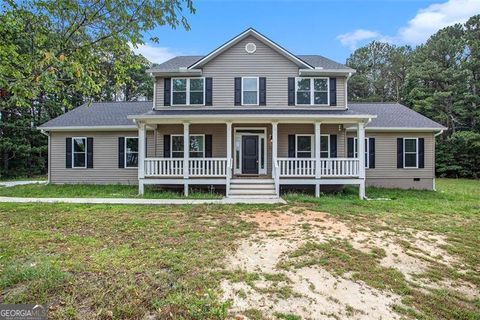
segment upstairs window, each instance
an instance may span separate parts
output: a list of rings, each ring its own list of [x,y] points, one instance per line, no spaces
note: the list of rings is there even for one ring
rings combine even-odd
[[[205,78],[172,78],[172,105],[204,105],[205,87]]]
[[[257,77],[243,77],[242,80],[242,105],[258,105],[259,97],[259,78]]]
[[[126,137],[125,140],[125,168],[134,168],[138,167],[138,138],[136,137]]]
[[[72,155],[73,159],[72,164],[73,162],[73,168],[86,168],[86,149],[87,151],[86,140],[88,140],[84,137],[77,137],[72,139],[72,151],[73,149]]]
[[[329,78],[296,78],[296,105],[329,105]]]

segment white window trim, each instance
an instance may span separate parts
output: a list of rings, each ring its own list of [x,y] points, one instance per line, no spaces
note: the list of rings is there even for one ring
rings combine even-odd
[[[173,151],[174,153],[173,146],[173,137],[182,137],[183,139],[184,135],[182,134],[172,134],[170,137],[170,147],[171,145],[170,152],[170,157],[173,158]],[[190,140],[190,137],[200,136],[203,137],[203,151],[202,149],[203,156],[200,158],[205,158],[205,134],[190,134],[189,137]],[[189,159],[190,157],[190,152],[192,152],[189,148],[188,153],[189,151]],[[192,158],[193,159],[201,159],[199,158]],[[174,151],[177,152],[181,152],[179,151]],[[176,159],[180,159],[180,158],[176,158]],[[183,158],[183,154],[182,157],[180,157]]]
[[[72,137],[72,168],[75,169],[86,169],[87,167],[87,163],[88,159],[87,158],[88,150],[87,137]],[[75,139],[84,139],[85,143],[85,151],[83,152],[85,155],[85,165],[83,166],[75,166],[75,150],[74,143]],[[76,152],[78,153],[83,153],[81,152]]]
[[[404,137],[403,140],[403,168],[408,169],[418,169],[419,161],[419,150],[418,137]],[[415,150],[416,158],[416,166],[406,166],[406,160],[405,162],[407,152],[406,151],[406,146],[405,148],[406,140],[415,140],[416,142],[416,152]],[[409,154],[413,154],[413,152],[408,152]]]
[[[137,141],[137,146],[139,141],[138,137],[134,136],[129,136],[131,137],[124,137],[124,168],[128,169],[133,168],[131,169],[138,168],[138,159],[139,151],[135,152],[137,153],[137,166],[127,166],[127,145],[127,140],[130,139],[136,139]],[[129,152],[132,153],[136,153],[134,152]]]
[[[170,91],[170,96],[171,106],[205,106],[206,91],[205,84],[205,77],[173,77],[175,78],[171,78]],[[190,80],[193,79],[202,79],[203,81],[203,103],[201,104],[190,104]],[[174,92],[173,87],[174,80],[178,80],[181,79],[185,79],[186,81],[186,103],[184,104],[174,104],[173,95]]]
[[[369,155],[369,143],[370,139],[369,137],[365,137],[366,142],[365,147],[366,159],[365,164],[365,168],[368,169],[370,168]],[[354,158],[358,158],[357,154],[358,142],[357,143],[358,139],[357,137],[354,137]]]
[[[258,106],[259,104],[259,77],[242,77],[241,88],[241,104],[247,106]],[[256,88],[257,96],[257,103],[253,104],[244,104],[244,92],[246,91],[250,92],[250,90],[244,90],[245,86],[244,85],[244,79],[256,79],[257,83],[257,90]]]
[[[298,106],[312,105],[315,106],[330,106],[330,78],[328,77],[296,77],[295,80],[295,105]],[[315,94],[314,85],[314,80],[317,79],[326,79],[327,81],[327,103],[325,104],[315,104],[314,101],[314,92]],[[309,79],[310,81],[310,104],[298,104],[297,102],[298,82],[301,79]]]
[[[298,137],[301,136],[310,136],[311,138],[311,147],[312,157],[310,158],[315,158],[315,144],[314,140],[315,136],[314,134],[295,134],[295,158],[298,158],[298,151],[299,153],[298,146]],[[327,150],[321,150],[321,152],[326,152],[328,153],[328,157],[326,158],[330,158],[330,134],[322,134],[319,136],[323,137],[321,136],[327,137],[328,141],[327,146],[328,144]]]

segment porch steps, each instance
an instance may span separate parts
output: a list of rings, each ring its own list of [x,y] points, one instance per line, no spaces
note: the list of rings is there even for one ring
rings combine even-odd
[[[279,198],[275,191],[274,179],[231,179],[229,198],[254,198],[258,199],[265,198]]]

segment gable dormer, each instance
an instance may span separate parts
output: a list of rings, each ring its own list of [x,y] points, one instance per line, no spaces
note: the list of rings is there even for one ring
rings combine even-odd
[[[156,77],[155,107],[160,108],[165,106],[174,107],[211,107],[286,107],[291,108],[314,107],[330,109],[346,109],[346,83],[349,76],[354,70],[321,56],[315,55],[306,56],[293,54],[253,29],[249,29],[204,56],[196,56],[176,57],[149,71]]]

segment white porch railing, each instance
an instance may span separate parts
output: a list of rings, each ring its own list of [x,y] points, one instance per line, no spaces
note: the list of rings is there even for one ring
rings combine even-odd
[[[145,177],[184,177],[184,158],[145,158]],[[189,158],[188,165],[189,176],[194,177],[223,177],[227,176],[227,158]]]
[[[277,161],[278,161],[279,173],[281,177],[291,177],[302,176],[306,177],[311,176],[315,176],[315,158],[278,158]]]
[[[145,177],[158,177],[165,176],[172,177],[183,176],[183,159],[179,158],[145,158]]]
[[[227,175],[227,158],[190,158],[189,161],[189,176],[194,176],[203,177],[207,176],[222,177]]]
[[[320,162],[320,177],[359,177],[359,159],[355,158],[323,158],[319,160]],[[316,177],[316,159],[312,158],[277,158],[278,166],[278,173],[280,177]]]

